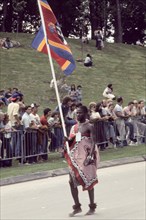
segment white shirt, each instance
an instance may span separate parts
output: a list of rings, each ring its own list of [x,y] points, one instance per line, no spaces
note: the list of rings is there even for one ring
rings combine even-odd
[[[118,104],[117,103],[114,109],[114,113],[115,111],[116,117],[117,115],[118,117],[117,112],[121,112],[124,117],[123,109],[122,106],[121,106]]]
[[[30,127],[31,119],[30,115],[26,112],[25,112],[22,117],[22,122],[25,128],[26,128]]]
[[[6,133],[4,134],[5,138],[11,138],[12,126],[11,122],[10,121],[5,125],[4,129],[5,128]]]
[[[112,94],[112,90],[108,87],[106,87],[103,93],[103,96],[108,94]]]
[[[31,113],[30,114],[31,121],[35,121],[33,122],[37,125],[41,125],[40,120],[40,118],[38,114],[35,114],[35,115]]]
[[[90,116],[90,119],[97,119],[102,117],[100,115],[99,112],[95,112],[93,111]]]
[[[92,61],[91,60],[90,57],[86,57],[84,63],[88,63]]]

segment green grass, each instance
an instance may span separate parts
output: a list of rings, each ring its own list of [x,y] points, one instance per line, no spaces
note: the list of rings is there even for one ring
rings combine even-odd
[[[2,168],[1,170],[0,177],[1,179],[16,176],[23,175],[31,173],[47,171],[56,169],[68,167],[65,159],[60,157],[60,154],[58,153],[50,153],[48,162],[40,163],[35,164],[27,166],[25,165],[22,166],[17,164],[19,163],[14,160],[13,162],[13,166],[10,168]],[[144,145],[140,145],[138,146],[130,146],[122,148],[118,148],[117,150],[113,149],[107,149],[106,151],[102,152],[100,152],[100,160],[103,161],[107,161],[122,158],[128,157],[141,156],[146,154],[146,146]]]
[[[17,160],[13,160],[12,167],[8,168],[2,168],[1,171],[0,178],[5,178],[15,176],[23,175],[31,173],[47,171],[56,169],[60,168],[64,168],[67,167],[67,164],[64,158],[61,158],[59,153],[49,153],[49,158],[48,162],[39,163],[30,165],[20,165]]]
[[[102,94],[105,87],[108,83],[113,83],[114,93],[118,96],[124,96],[124,106],[133,99],[145,99],[146,73],[146,49],[142,47],[138,46],[122,44],[112,44],[106,43],[105,48],[101,51],[96,50],[94,39],[88,45],[84,44],[83,47],[83,59],[89,52],[93,57],[94,68],[89,69],[84,67],[83,63],[76,62],[76,70],[69,76],[65,78],[68,85],[75,83],[76,85],[81,84],[83,87],[83,104],[88,105],[90,101],[99,101],[103,99]],[[51,70],[47,56],[32,49],[30,45],[35,35],[26,34],[0,33],[0,38],[1,38],[7,35],[13,40],[17,40],[21,43],[21,47],[8,50],[0,49],[1,56],[0,85],[0,89],[5,89],[9,87],[18,87],[23,92],[25,103],[30,104],[33,102],[39,102],[40,106],[39,112],[42,114],[43,109],[49,106],[53,109],[55,108],[58,102],[51,99],[55,97],[55,91],[50,89],[49,84],[52,78]],[[71,39],[67,39],[68,43],[71,48],[74,58],[78,59],[82,58],[82,48],[80,40]],[[58,66],[54,61],[54,67],[57,77],[63,77],[63,74]]]
[[[89,45],[83,44],[83,58],[82,55],[82,46],[80,40],[70,39],[66,39],[72,51],[75,60],[85,58],[86,54],[89,53],[93,56],[94,67],[90,69],[84,67],[83,63],[76,62],[76,70],[70,76],[66,77],[66,81],[69,86],[73,83],[77,85],[81,84],[83,88],[83,104],[87,105],[92,101],[97,102],[103,100],[102,93],[106,85],[113,82],[115,96],[124,96],[124,105],[127,105],[128,102],[134,99],[146,99],[146,95],[145,91],[146,85],[146,48],[134,45],[118,44],[113,44],[105,43],[105,48],[101,51],[96,50],[94,40],[90,41]],[[30,45],[35,35],[26,34],[0,33],[0,38],[8,36],[10,39],[19,41],[21,45],[19,48],[13,48],[9,50],[0,49],[0,89],[6,89],[10,87],[18,87],[24,95],[24,100],[26,104],[31,104],[32,102],[36,102],[40,104],[39,113],[41,116],[44,108],[49,107],[53,110],[58,102],[51,99],[55,97],[55,91],[50,89],[49,85],[52,78],[51,70],[47,56],[32,49]],[[68,166],[66,164],[59,154],[49,154],[49,162],[28,166],[18,166],[15,160],[12,168],[7,168],[1,169],[1,178],[42,171],[45,171]],[[145,154],[145,145],[134,147],[125,147],[127,148],[117,150],[111,149],[101,152],[101,161],[140,155]],[[58,65],[54,61],[54,67],[57,77],[63,76],[64,74],[60,72]]]

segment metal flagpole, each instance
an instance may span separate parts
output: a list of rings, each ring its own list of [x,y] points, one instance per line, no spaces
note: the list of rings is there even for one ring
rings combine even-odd
[[[44,18],[43,16],[42,9],[40,4],[40,0],[37,0],[40,13],[42,24],[43,29],[46,43],[47,48],[48,56],[50,63],[52,75],[54,83],[56,95],[59,108],[60,115],[63,129],[64,136],[67,137],[67,135],[65,125],[63,114],[62,110],[61,105],[59,94],[58,87],[57,88],[57,83],[55,73],[52,59],[49,45],[46,31],[45,26]],[[67,153],[70,154],[70,151],[68,142],[66,140]]]

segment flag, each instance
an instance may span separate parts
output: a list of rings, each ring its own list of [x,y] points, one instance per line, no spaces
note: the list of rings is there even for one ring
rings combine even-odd
[[[51,56],[59,65],[61,68],[61,69],[65,74],[66,75],[70,75],[74,70],[76,66],[75,63],[72,53],[63,35],[58,22],[54,14],[47,1],[45,0],[39,0],[42,11],[43,16],[45,25],[45,29],[47,37],[47,44],[48,42],[50,48]],[[32,43],[32,47],[40,52],[47,54],[48,54],[45,37],[42,25]]]

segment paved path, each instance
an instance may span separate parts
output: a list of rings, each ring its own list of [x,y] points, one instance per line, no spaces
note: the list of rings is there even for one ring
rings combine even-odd
[[[145,220],[145,203],[146,205],[145,196],[145,162],[140,162],[138,163],[133,163],[117,166],[108,167],[104,169],[99,169],[98,172],[99,184],[95,186],[95,197],[98,205],[97,212],[89,218],[89,216],[85,216],[85,214],[88,209],[88,193],[81,190],[81,187],[79,187],[80,202],[82,203],[82,208],[83,212],[79,214],[74,218],[79,220],[83,219],[110,220]],[[54,219],[63,220],[72,219],[68,217],[68,213],[72,211],[73,202],[70,193],[68,182],[68,175],[63,175],[52,178],[47,178],[15,184],[7,185],[1,187],[1,220],[18,220],[22,219],[27,220],[56,220]]]

